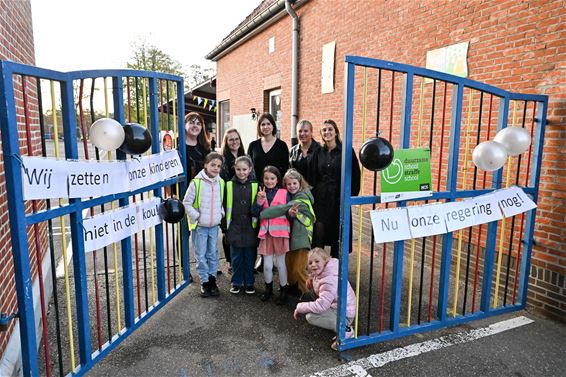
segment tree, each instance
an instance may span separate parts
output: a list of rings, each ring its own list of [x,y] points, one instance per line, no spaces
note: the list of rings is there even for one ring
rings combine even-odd
[[[205,68],[203,69],[200,65],[196,64],[192,64],[189,68],[189,72],[188,81],[189,88],[191,88],[202,83],[207,80],[213,77],[216,73],[214,68]]]
[[[127,63],[127,68],[138,70],[160,72],[172,74],[183,77],[187,82],[188,76],[184,70],[182,64],[172,58],[166,53],[157,47],[148,43],[144,40],[137,40],[132,43],[132,54],[130,59]],[[127,103],[125,105],[126,111],[131,111],[132,121],[143,124],[145,124],[145,120],[144,103],[147,107],[149,100],[148,98],[143,99],[143,87],[144,80],[140,79],[131,79],[130,83],[130,94],[131,102],[129,107]],[[169,100],[167,97],[167,90],[164,89],[162,101],[165,102]],[[170,91],[168,96],[173,97],[174,93]],[[146,96],[148,95],[146,86]],[[126,117],[130,116],[127,112]]]

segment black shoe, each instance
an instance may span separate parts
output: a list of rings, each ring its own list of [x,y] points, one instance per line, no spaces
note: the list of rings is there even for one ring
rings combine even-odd
[[[260,297],[260,300],[265,302],[266,301],[270,299],[273,293],[273,283],[271,282],[272,283],[267,283],[265,284],[266,288],[264,292]]]
[[[236,285],[232,285],[230,291],[230,293],[235,294],[239,294],[241,289],[241,287]]]
[[[284,285],[286,286],[281,286],[280,289],[279,295],[276,300],[276,304],[278,305],[282,305],[286,304],[287,300],[287,297],[288,285]]]
[[[200,296],[206,298],[211,296],[210,282],[206,282],[201,284],[201,289]]]
[[[255,289],[253,285],[249,286],[246,286],[245,289],[245,293],[249,295],[252,295],[256,293]]]
[[[219,296],[219,291],[218,287],[216,283],[216,278],[213,276],[209,276],[210,291],[210,295],[213,296]]]

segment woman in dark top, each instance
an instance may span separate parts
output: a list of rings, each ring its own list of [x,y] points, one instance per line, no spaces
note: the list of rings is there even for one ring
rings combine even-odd
[[[221,178],[225,180],[226,182],[232,179],[235,174],[234,167],[234,162],[237,157],[245,155],[244,149],[242,145],[240,134],[236,128],[230,128],[225,131],[221,149],[221,153],[224,158],[222,169],[220,173]]]
[[[315,198],[314,207],[316,218],[313,237],[313,247],[323,247],[327,245],[331,246],[331,257],[339,258],[340,217],[341,173],[342,146],[337,125],[333,120],[329,119],[324,121],[321,131],[321,136],[324,143],[314,156],[312,161],[315,169],[314,188],[313,193]],[[360,168],[356,154],[352,149],[351,188],[351,196],[358,196],[360,189]],[[350,253],[351,251],[351,236],[352,230],[350,225]]]
[[[186,179],[187,177],[187,189],[189,185],[188,183],[203,169],[205,156],[211,152],[209,134],[205,126],[204,118],[199,114],[195,112],[190,112],[185,117],[186,148],[187,164]],[[189,282],[193,281],[192,275],[189,275]]]
[[[205,122],[201,115],[195,112],[190,112],[185,117],[186,146],[187,164],[187,182],[189,182],[204,168],[204,158],[211,152],[211,148],[209,134],[205,126]]]
[[[268,165],[275,166],[283,176],[288,169],[289,165],[289,151],[286,143],[276,137],[277,133],[276,123],[272,115],[268,113],[263,113],[258,120],[257,130],[259,138],[249,144],[248,153],[254,164],[254,170],[256,175],[256,179],[261,182],[263,170]]]
[[[313,139],[313,127],[310,121],[306,120],[300,120],[297,124],[297,128],[299,143],[290,149],[289,158],[290,167],[299,171],[309,184],[312,185],[315,175],[315,170],[311,160],[320,147],[320,145],[317,141]]]

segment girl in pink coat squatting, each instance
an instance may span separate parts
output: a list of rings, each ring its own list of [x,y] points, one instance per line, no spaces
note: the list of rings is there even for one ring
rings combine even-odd
[[[306,314],[306,319],[309,324],[326,329],[336,331],[338,288],[338,267],[339,261],[335,258],[331,258],[327,252],[320,248],[315,248],[309,251],[308,258],[308,269],[310,277],[306,285],[313,290],[317,297],[315,301],[298,303],[293,315],[296,321],[301,314]],[[355,316],[356,302],[355,292],[348,281],[347,294],[347,302],[346,315],[347,319],[346,338],[353,337],[353,331],[350,326]],[[331,345],[332,349],[336,350],[336,340]]]

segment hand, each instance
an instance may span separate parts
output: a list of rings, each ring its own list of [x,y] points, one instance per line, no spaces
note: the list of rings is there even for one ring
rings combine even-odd
[[[293,314],[293,318],[296,320],[298,320],[300,316],[300,314],[296,308]]]
[[[259,187],[259,190],[257,194],[257,204],[261,206],[262,205],[263,205],[266,199],[266,195],[265,188],[263,187]]]
[[[294,218],[295,217],[297,216],[298,212],[299,205],[297,204],[293,204],[293,205],[288,211],[289,216]]]

